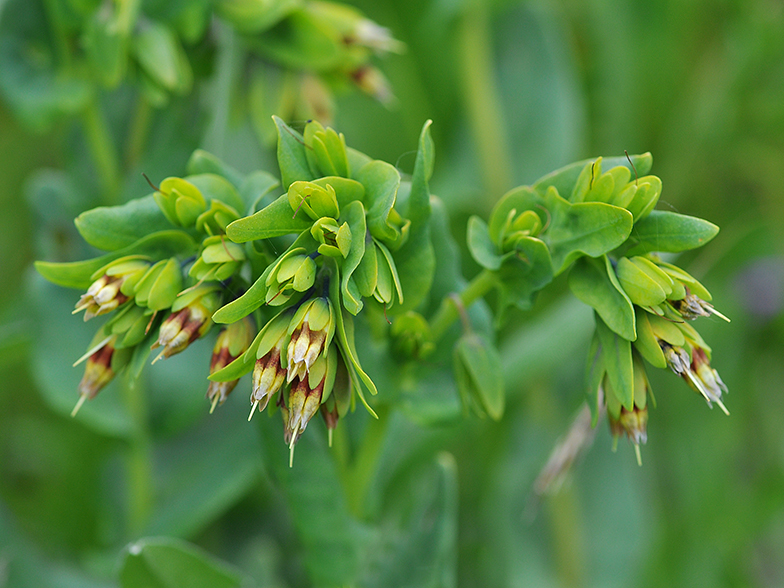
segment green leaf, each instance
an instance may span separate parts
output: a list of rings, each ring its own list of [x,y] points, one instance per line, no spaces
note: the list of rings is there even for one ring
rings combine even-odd
[[[82,43],[89,63],[103,85],[110,88],[116,87],[122,80],[127,69],[129,36],[129,32],[135,24],[136,15],[134,10],[131,14],[121,15],[114,4],[104,6],[101,10],[96,10],[86,25],[82,39]]]
[[[172,226],[161,211],[152,194],[132,201],[122,205],[107,207],[98,207],[80,214],[74,221],[77,229],[88,244],[105,251],[113,251],[129,246],[138,240],[154,232],[172,229]]]
[[[585,385],[586,401],[591,412],[592,424],[595,427],[598,422],[600,412],[602,405],[599,400],[599,389],[602,384],[605,373],[605,369],[603,356],[598,334],[595,329],[586,358],[585,375]]]
[[[645,360],[655,367],[659,368],[663,368],[667,367],[666,359],[656,337],[649,320],[649,313],[641,309],[636,308],[637,338],[634,342],[634,347]]]
[[[596,159],[588,159],[571,164],[545,175],[534,183],[533,188],[543,195],[552,185],[561,194],[572,194],[575,185],[581,173],[588,166]],[[646,174],[650,171],[652,164],[652,157],[650,153],[630,156],[637,174],[641,176]],[[625,156],[603,158],[602,163],[608,170],[618,166],[628,167],[634,174],[634,171]]]
[[[424,125],[420,134],[418,147],[411,184],[410,192],[405,210],[405,216],[411,220],[411,228],[412,236],[421,227],[428,224],[431,212],[429,182],[433,172],[434,162],[434,144],[430,132],[432,121],[428,120]]]
[[[496,244],[500,244],[503,229],[512,210],[516,211],[515,215],[519,215],[525,211],[530,210],[537,213],[545,226],[548,222],[548,218],[544,200],[541,195],[528,186],[520,186],[509,191],[497,202],[491,213],[488,228],[491,240]]]
[[[223,177],[230,182],[236,187],[242,186],[246,179],[246,176],[234,168],[230,166],[213,154],[201,149],[196,149],[192,154],[187,163],[186,168],[188,175],[209,174],[216,174]]]
[[[636,264],[626,257],[622,257],[617,261],[616,273],[619,282],[631,301],[639,306],[643,307],[656,306],[662,303],[666,298],[667,294],[660,283]]]
[[[362,203],[355,200],[345,207],[341,216],[348,224],[352,234],[351,247],[347,256],[341,265],[341,289],[343,306],[353,315],[357,315],[363,306],[361,295],[354,284],[350,279],[362,260],[365,253],[366,243],[366,233],[365,212]]]
[[[578,299],[595,309],[606,325],[614,332],[626,339],[632,341],[636,339],[635,313],[633,305],[618,282],[610,261],[605,255],[598,259],[594,259],[583,257],[575,263],[568,277],[568,283],[571,290]]]
[[[364,201],[365,187],[358,181],[338,176],[326,176],[313,181],[313,183],[323,188],[330,184],[335,191],[337,200],[340,210],[341,210],[350,203],[354,201]]]
[[[193,76],[188,59],[183,48],[174,32],[166,25],[158,21],[147,20],[133,41],[133,51],[142,69],[152,82],[170,92],[184,94],[190,90],[193,80]]]
[[[467,245],[472,256],[479,265],[487,269],[494,270],[498,270],[501,266],[503,257],[496,252],[497,248],[491,239],[487,224],[479,217],[475,215],[469,218],[467,229]]]
[[[310,228],[312,221],[303,213],[293,211],[289,203],[288,194],[283,194],[269,205],[251,216],[239,219],[231,223],[227,228],[227,236],[236,243],[240,243],[259,239],[263,239],[295,233],[300,233]]]
[[[262,199],[280,185],[280,181],[269,173],[262,171],[255,171],[248,175],[246,179],[240,186],[240,195],[245,203],[245,212],[252,215],[257,209]]]
[[[35,262],[35,268],[46,279],[58,285],[77,289],[86,290],[92,282],[91,276],[103,266],[116,259],[129,255],[145,255],[154,259],[158,259],[195,252],[199,247],[187,233],[177,230],[155,232],[129,246],[97,258],[83,261],[59,263],[40,261]]]
[[[276,125],[278,134],[277,157],[281,173],[282,185],[286,191],[294,181],[307,181],[315,179],[309,167],[305,151],[305,144],[302,135],[292,129],[276,116],[272,117]]]
[[[315,426],[301,437],[296,446],[293,467],[289,467],[287,449],[283,442],[280,423],[273,426],[271,422],[262,422],[261,426],[265,457],[276,486],[286,502],[289,515],[296,531],[297,543],[303,551],[303,558],[311,586],[355,586],[361,548],[365,541],[366,534],[349,513],[343,488],[334,459],[336,453],[327,447],[325,437]]]
[[[628,238],[632,228],[632,215],[626,210],[604,203],[581,203],[571,204],[560,196],[553,188],[549,188],[545,196],[545,204],[551,214],[550,225],[540,236],[549,247],[553,262],[554,275],[558,275],[573,261],[582,254],[594,257],[600,256],[616,248]]]
[[[404,490],[411,498],[402,505],[408,515],[402,529],[398,530],[387,525],[383,526],[384,546],[372,554],[372,564],[368,573],[357,585],[369,588],[422,587],[455,588],[457,584],[457,565],[458,511],[459,503],[457,466],[454,457],[447,453],[440,453],[432,466],[416,475],[413,488]]]
[[[186,176],[184,179],[197,187],[207,202],[208,203],[212,200],[219,200],[235,209],[238,213],[242,213],[244,208],[244,203],[233,184],[225,178],[219,175],[212,173],[197,174],[199,175]]]
[[[470,333],[462,336],[455,346],[454,355],[455,376],[461,396],[473,406],[479,409],[480,414],[487,413],[493,420],[500,420],[503,414],[505,402],[504,385],[500,359],[492,343],[481,335],[474,333]]]
[[[633,244],[631,249],[627,251],[625,255],[635,255],[652,251],[676,253],[700,247],[715,237],[719,230],[717,226],[705,220],[672,212],[654,210],[646,217],[636,223],[630,240]]]
[[[364,185],[368,228],[373,236],[384,241],[394,241],[399,235],[398,231],[388,223],[388,217],[391,209],[394,204],[400,183],[400,175],[396,168],[385,162],[375,159],[363,167],[357,175],[357,180]]]
[[[628,410],[633,410],[633,389],[634,385],[631,343],[614,332],[604,323],[600,316],[595,314],[596,327],[607,377],[612,388],[621,404]]]
[[[181,540],[167,537],[142,538],[126,547],[119,575],[121,588],[178,588],[185,585],[191,588],[240,588],[248,586],[250,580],[228,564],[215,558],[196,546]]]
[[[502,311],[506,306],[513,305],[523,310],[531,309],[537,293],[553,279],[553,266],[548,248],[542,240],[532,237],[522,237],[515,242],[515,250],[504,255],[503,262],[498,274],[500,291],[499,309]],[[497,324],[502,315],[498,313]]]

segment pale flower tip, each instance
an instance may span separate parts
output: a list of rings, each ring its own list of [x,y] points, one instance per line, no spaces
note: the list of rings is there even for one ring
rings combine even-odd
[[[730,416],[730,413],[726,407],[721,400],[718,399],[714,401],[719,405],[719,406],[721,409],[725,414],[725,415]]]
[[[640,444],[635,443],[634,446],[637,462],[640,467],[642,466],[641,451],[639,445]]]
[[[331,449],[332,446],[333,438],[333,429],[329,428],[331,429],[328,429],[328,445]]]
[[[295,441],[293,437],[289,448],[290,450],[289,467],[293,469],[293,461],[294,453]]]
[[[253,404],[248,418],[248,422],[250,422],[255,413],[256,410],[258,406],[259,402],[257,399]]]
[[[723,320],[729,323],[731,322],[731,319],[726,316],[714,308],[711,308],[710,311],[713,314],[717,316]]]
[[[213,399],[211,405],[209,413],[213,415],[214,410],[218,404],[219,396],[220,395],[216,394]]]
[[[152,360],[151,365],[153,365],[160,360],[165,358],[166,356],[165,357],[166,348],[164,348],[158,355],[155,359]]]
[[[88,395],[82,394],[76,404],[70,415],[71,417],[75,417],[78,412],[86,400]]]

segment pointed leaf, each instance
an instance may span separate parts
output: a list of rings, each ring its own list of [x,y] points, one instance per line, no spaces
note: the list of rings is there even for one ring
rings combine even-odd
[[[169,230],[173,228],[159,208],[152,194],[132,201],[119,206],[105,207],[98,207],[80,214],[74,221],[77,229],[82,236],[90,245],[105,251],[113,251],[129,246],[145,236],[158,231]]]
[[[277,116],[273,116],[273,120],[277,126],[278,136],[277,154],[278,162],[281,173],[282,185],[286,191],[294,181],[309,181],[315,178],[310,169],[305,152],[306,148],[303,137],[291,128]]]
[[[598,314],[595,314],[596,329],[601,347],[602,355],[607,377],[612,388],[621,404],[628,410],[633,410],[633,390],[634,382],[631,343],[614,332],[605,324]]]
[[[635,224],[631,239],[635,245],[625,254],[634,255],[653,251],[675,253],[700,247],[715,237],[719,230],[717,226],[705,220],[698,218],[666,211],[659,211],[655,210]]]
[[[293,211],[289,203],[288,194],[279,197],[268,206],[249,217],[239,219],[231,223],[227,228],[227,234],[232,241],[240,243],[258,239],[264,239],[294,233],[300,233],[310,228],[313,222],[302,213]]]

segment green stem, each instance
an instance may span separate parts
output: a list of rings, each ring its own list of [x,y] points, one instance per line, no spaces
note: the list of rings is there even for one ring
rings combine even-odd
[[[63,26],[64,16],[60,0],[45,0],[45,5],[50,27],[61,65],[66,71],[70,69],[72,64],[71,53],[65,27]]]
[[[469,308],[471,304],[489,292],[496,285],[496,278],[495,273],[489,270],[485,269],[474,278],[463,291],[459,295],[459,299],[465,309]],[[446,297],[443,300],[436,314],[430,322],[433,340],[437,342],[446,332],[454,321],[455,321],[461,316],[455,300],[451,297]]]
[[[126,146],[126,161],[127,169],[132,169],[138,164],[145,147],[152,117],[152,107],[147,99],[140,93],[138,97],[135,111],[132,119]]]
[[[148,426],[148,410],[144,387],[141,379],[134,381],[124,378],[123,391],[125,403],[132,420],[132,432],[126,457],[126,463],[128,478],[127,531],[132,536],[136,536],[141,533],[148,524],[153,504],[153,478],[152,441]]]
[[[388,410],[380,407],[375,410],[379,416],[378,420],[371,420],[368,424],[355,457],[353,467],[346,478],[348,483],[346,492],[348,507],[355,517],[362,519],[364,515],[364,508],[369,488],[376,471],[387,429],[391,416]]]
[[[106,123],[96,98],[88,104],[82,115],[82,119],[85,135],[90,153],[96,166],[103,195],[103,202],[107,205],[114,205],[119,203],[119,169],[117,152]]]
[[[480,2],[473,2],[467,7],[459,25],[458,32],[463,89],[468,115],[479,156],[484,184],[487,192],[487,207],[491,206],[501,194],[507,191],[511,185],[511,163],[508,155],[507,140],[504,132],[502,107],[493,70],[492,35],[487,5]]]

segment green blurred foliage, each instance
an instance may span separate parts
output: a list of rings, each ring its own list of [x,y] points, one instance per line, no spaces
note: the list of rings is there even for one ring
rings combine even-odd
[[[39,95],[13,95],[0,104],[0,277],[0,586],[135,586],[125,544],[153,534],[188,540],[243,571],[207,560],[192,546],[152,541],[140,548],[149,567],[168,550],[177,550],[175,573],[207,567],[227,585],[290,586],[331,585],[408,586],[777,586],[784,584],[784,395],[784,321],[784,206],[780,178],[784,155],[784,11],[776,0],[614,2],[562,0],[557,2],[364,0],[351,2],[407,45],[407,51],[382,62],[398,101],[388,109],[359,93],[337,97],[335,126],[360,150],[411,173],[421,124],[430,117],[437,156],[431,188],[448,207],[456,240],[463,244],[467,218],[487,214],[503,192],[571,161],[604,153],[651,151],[664,187],[660,208],[706,218],[723,229],[707,248],[680,256],[680,264],[712,290],[714,304],[734,322],[699,319],[714,361],[729,389],[730,418],[711,410],[671,373],[650,374],[658,406],[651,411],[642,469],[625,442],[614,455],[606,425],[600,424],[593,447],[557,494],[535,500],[532,483],[581,402],[583,359],[592,329],[591,311],[569,296],[564,278],[528,312],[514,311],[502,334],[500,358],[506,381],[506,412],[500,422],[474,417],[455,419],[448,383],[433,383],[431,405],[371,418],[358,410],[329,451],[323,434],[304,436],[292,471],[287,469],[278,415],[247,426],[241,390],[208,419],[203,398],[211,340],[142,379],[146,406],[124,404],[123,383],[115,382],[74,420],[66,416],[77,397],[78,370],[48,362],[47,350],[67,346],[78,358],[90,335],[68,311],[78,294],[45,284],[28,270],[31,259],[70,260],[91,256],[77,236],[71,219],[98,202],[98,175],[85,140],[73,120],[59,118],[41,135],[11,116],[8,102],[41,105]],[[259,168],[274,171],[274,155],[242,97],[232,38],[225,38],[199,103],[177,99],[149,113],[149,130],[142,148],[133,146],[134,93],[122,86],[102,103],[113,139],[136,155],[123,163],[122,200],[149,193],[140,171],[155,179],[183,172],[190,151],[203,146],[244,172]],[[54,106],[70,112],[80,104],[79,89],[60,79],[57,89],[69,95]],[[410,392],[405,368],[390,385],[405,400]],[[463,247],[464,272],[479,270]],[[363,359],[371,370],[378,367],[371,345]],[[149,416],[145,429],[134,425],[134,411]],[[63,2],[74,14],[89,1]],[[347,454],[364,468],[345,470]],[[153,572],[165,586],[168,569]],[[188,362],[201,355],[203,370]],[[0,47],[11,37],[2,29]]]

